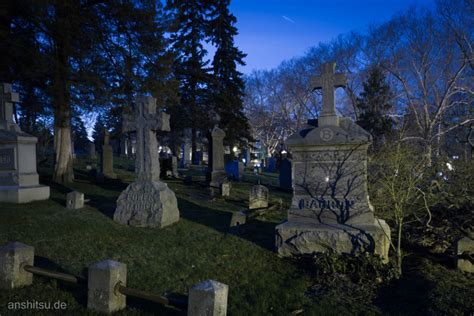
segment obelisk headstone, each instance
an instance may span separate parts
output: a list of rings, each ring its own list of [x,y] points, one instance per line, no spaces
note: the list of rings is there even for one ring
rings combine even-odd
[[[223,140],[225,136],[225,132],[216,125],[211,133],[212,141],[212,156],[211,175],[211,179],[210,186],[218,188],[223,183],[227,180],[225,169],[224,160],[224,149]]]
[[[288,220],[276,227],[276,247],[279,254],[283,256],[324,252],[331,248],[338,253],[352,253],[365,250],[379,255],[387,261],[390,239],[390,230],[385,221],[376,219],[368,197],[367,186],[367,149],[371,140],[371,135],[356,124],[349,118],[337,117],[335,110],[334,95],[334,88],[344,86],[345,80],[344,74],[334,74],[335,63],[329,63],[322,66],[322,76],[315,79],[313,83],[316,88],[322,88],[323,100],[323,111],[317,122],[312,122],[287,139],[286,143],[293,155],[292,173],[293,185],[293,197],[291,206],[288,212]]]
[[[18,125],[13,122],[13,104],[19,101],[19,94],[12,91],[11,84],[3,83],[0,86],[0,202],[24,203],[39,200],[44,200],[49,198],[50,194],[50,187],[39,185],[39,177],[36,168],[36,148],[37,138],[23,132]]]
[[[136,143],[137,147],[135,163],[135,168],[136,180],[127,187],[120,195],[117,201],[117,207],[114,214],[114,220],[120,223],[133,226],[150,227],[164,227],[173,224],[179,220],[179,212],[175,195],[173,191],[169,189],[166,183],[160,181],[160,170],[157,146],[156,131],[170,131],[168,113],[156,113],[156,100],[152,97],[138,97],[136,101],[133,115],[124,115],[123,124],[123,132],[136,131]]]
[[[110,142],[110,135],[108,131],[109,130],[104,129],[103,143],[102,147],[101,160],[101,169],[99,174],[99,178],[104,178],[116,179],[117,177],[113,170],[113,151],[112,147],[109,142]]]

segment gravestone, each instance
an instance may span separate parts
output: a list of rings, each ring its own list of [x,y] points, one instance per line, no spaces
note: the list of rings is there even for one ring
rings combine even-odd
[[[110,136],[108,131],[104,129],[104,133],[102,149],[101,158],[101,168],[99,173],[98,174],[98,178],[101,179],[105,178],[116,179],[117,177],[113,170],[113,151],[112,147],[109,143],[110,139]]]
[[[231,184],[231,182],[225,182],[220,185],[221,196],[226,197],[230,196]]]
[[[156,111],[156,99],[152,97],[140,97],[137,98],[133,115],[124,115],[123,122],[123,132],[136,131],[137,139],[137,148],[135,164],[135,168],[136,180],[127,187],[120,195],[117,201],[117,207],[114,214],[114,220],[120,223],[132,226],[149,227],[164,227],[173,224],[179,220],[179,212],[175,195],[173,191],[169,189],[166,183],[160,181],[160,170],[157,146],[156,131],[170,131],[168,114]]]
[[[212,152],[211,175],[210,187],[220,187],[222,183],[224,183],[227,179],[224,164],[224,149],[223,140],[225,136],[225,132],[217,126],[215,126],[211,133],[212,141],[212,147],[211,145]]]
[[[323,102],[323,110],[317,122],[312,122],[287,139],[286,143],[292,153],[293,196],[291,206],[288,212],[288,220],[276,227],[276,247],[280,256],[287,256],[325,252],[330,248],[339,253],[347,253],[352,254],[357,251],[367,251],[377,254],[387,261],[390,241],[390,230],[385,221],[376,219],[367,193],[367,149],[371,141],[371,135],[349,119],[336,116],[334,97],[334,87],[343,87],[345,83],[345,74],[334,74],[335,63],[329,63],[322,66],[322,76],[313,80],[313,87],[322,88]]]
[[[251,188],[249,196],[249,209],[267,208],[268,206],[269,195],[269,191],[268,188],[262,185],[255,185]]]
[[[281,161],[280,165],[279,174],[279,187],[284,190],[292,190],[292,162],[290,159],[286,158]]]
[[[3,83],[0,86],[0,202],[25,203],[37,200],[44,200],[49,198],[50,194],[50,187],[39,185],[39,178],[36,167],[36,148],[37,138],[23,132],[18,125],[13,122],[13,107],[14,103],[19,101],[19,94],[12,91],[11,84]]]
[[[171,158],[172,176],[175,177],[179,177],[178,168],[178,158],[176,156],[172,156]]]
[[[84,207],[84,194],[80,192],[75,191],[71,191],[73,192],[68,193],[66,199],[66,205],[67,209],[80,209]]]
[[[275,172],[276,170],[276,158],[274,157],[270,157],[268,160],[266,171],[269,172]]]
[[[95,145],[92,141],[90,144],[89,142],[89,159],[94,160],[98,159],[97,158]]]

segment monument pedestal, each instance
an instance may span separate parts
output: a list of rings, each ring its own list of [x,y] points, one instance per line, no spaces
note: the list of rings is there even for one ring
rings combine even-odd
[[[338,253],[354,254],[358,252],[365,251],[379,255],[384,262],[388,262],[388,255],[390,244],[390,229],[384,220],[377,220],[372,224],[365,224],[356,226],[339,224],[307,224],[284,222],[276,227],[276,250],[280,256],[292,256],[302,254],[309,254],[326,252],[330,249]]]
[[[39,185],[39,177],[36,168],[36,148],[37,138],[23,132],[17,128],[11,128],[11,130],[0,130],[0,201],[14,203],[26,203],[39,200],[45,200],[49,198],[50,194],[50,187]]]
[[[159,181],[138,181],[130,184],[120,195],[117,201],[117,207],[113,217],[114,221],[131,226],[146,227],[156,227],[160,228],[171,225],[179,220],[179,212],[177,204],[177,200],[173,191],[169,189],[166,183]]]

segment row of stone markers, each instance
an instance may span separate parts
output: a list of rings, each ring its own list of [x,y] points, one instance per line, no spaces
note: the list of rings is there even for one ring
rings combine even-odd
[[[88,291],[87,308],[96,311],[104,313],[113,313],[126,308],[126,296],[132,296],[147,299],[155,296],[154,302],[173,305],[167,298],[127,287],[127,269],[126,264],[111,260],[104,260],[88,266],[87,287]],[[62,280],[66,282],[79,283],[82,277],[51,271],[34,266],[34,247],[18,242],[14,242],[0,248],[0,289],[12,289],[30,286],[33,282],[33,274],[45,276]],[[228,290],[228,285],[212,280],[207,280],[190,288],[187,305],[187,315],[198,316],[204,315],[213,316],[225,316],[227,312]]]

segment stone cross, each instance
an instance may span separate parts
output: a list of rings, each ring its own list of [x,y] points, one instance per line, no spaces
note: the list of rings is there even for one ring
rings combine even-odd
[[[334,92],[334,88],[345,87],[347,79],[345,73],[335,73],[336,63],[332,62],[322,64],[321,69],[321,76],[314,78],[311,82],[313,89],[322,89],[323,108],[320,117],[319,123],[323,123],[319,125],[338,125],[335,103]]]
[[[159,113],[156,112],[156,99],[150,96],[144,96],[136,98],[135,106],[133,114],[124,114],[123,121],[122,132],[136,131],[136,152],[135,171],[138,181],[144,181],[148,180],[155,181],[159,181],[160,170],[158,153],[157,148],[156,131],[170,131],[169,119],[169,115],[161,112]]]
[[[19,94],[12,91],[12,86],[8,83],[2,83],[0,86],[0,129],[9,130],[11,126],[17,125],[13,121],[13,103],[19,102]]]

